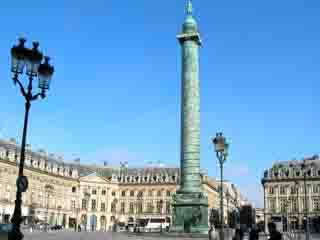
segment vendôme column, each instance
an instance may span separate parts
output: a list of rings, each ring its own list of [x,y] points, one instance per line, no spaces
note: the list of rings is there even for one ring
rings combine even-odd
[[[192,15],[192,8],[191,1],[188,1],[187,10],[187,15],[183,27],[183,33],[177,36],[182,48],[182,88],[181,111],[181,155],[180,159],[181,163],[181,192],[198,192],[201,186],[200,173],[200,99],[199,64],[199,48],[201,44],[200,36],[197,29],[197,24]]]
[[[182,33],[177,36],[182,49],[182,77],[181,116],[181,150],[180,168],[181,172],[180,187],[173,198],[173,224],[170,231],[177,233],[204,233],[207,237],[208,229],[208,198],[206,194],[202,189],[200,174],[200,94],[199,71],[199,48],[201,44],[200,36],[198,32],[197,24],[192,15],[192,7],[191,0],[188,0],[187,5],[186,17],[183,26]]]

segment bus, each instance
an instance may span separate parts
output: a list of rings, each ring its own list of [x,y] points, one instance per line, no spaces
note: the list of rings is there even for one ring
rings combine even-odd
[[[169,230],[170,222],[164,218],[156,218],[150,217],[152,218],[137,219],[137,227],[138,231],[143,232],[154,232],[167,231]]]

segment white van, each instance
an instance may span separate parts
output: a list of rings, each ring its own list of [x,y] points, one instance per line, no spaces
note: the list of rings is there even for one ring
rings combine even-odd
[[[145,226],[145,231],[148,232],[160,232],[161,230],[164,231],[168,230],[169,226],[169,223],[164,220],[166,219],[162,218],[148,218],[147,220],[147,224]]]

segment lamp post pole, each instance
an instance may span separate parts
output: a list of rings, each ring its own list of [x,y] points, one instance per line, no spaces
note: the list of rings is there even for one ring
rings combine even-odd
[[[220,213],[221,219],[220,218],[221,227],[220,236],[220,240],[224,240],[224,215],[223,196],[223,165],[227,159],[228,153],[229,144],[226,141],[225,136],[224,138],[221,132],[216,134],[216,136],[212,141],[215,147],[215,149],[216,155],[219,161],[220,169],[220,177],[221,175],[220,184],[220,207],[221,215]]]
[[[24,44],[26,40],[20,37],[19,41],[19,45],[11,47],[11,52],[12,62],[11,71],[13,74],[13,81],[15,85],[18,83],[21,93],[25,99],[25,112],[21,147],[19,169],[17,181],[16,183],[17,187],[15,205],[13,216],[11,220],[13,226],[11,231],[8,236],[8,240],[19,240],[23,239],[23,235],[20,230],[20,226],[22,221],[22,214],[21,210],[22,200],[22,193],[26,191],[28,187],[28,182],[27,177],[23,175],[25,156],[25,151],[28,121],[31,102],[39,98],[37,97],[45,98],[45,91],[49,89],[50,81],[54,71],[53,67],[49,65],[49,58],[45,56],[45,61],[42,65],[43,54],[38,49],[39,43],[33,41],[33,48],[31,49],[25,48]],[[39,87],[42,92],[33,95],[32,90],[32,85],[33,79],[38,76],[39,80]],[[27,89],[25,89],[23,84],[19,81],[18,76],[24,72],[26,66],[26,74],[28,77]]]
[[[229,202],[230,194],[228,188],[226,192],[227,207],[227,226],[229,229],[229,223],[230,225],[229,218]]]

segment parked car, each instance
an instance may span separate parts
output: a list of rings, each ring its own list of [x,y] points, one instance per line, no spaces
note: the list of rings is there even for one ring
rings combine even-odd
[[[135,224],[131,222],[129,222],[127,226],[128,233],[129,232],[134,232],[135,226]]]
[[[51,227],[51,230],[61,230],[62,229],[62,225],[55,225]]]
[[[120,222],[120,223],[117,224],[117,229],[116,227],[117,231],[116,229],[117,232],[122,232],[126,231],[126,228],[125,223]]]

